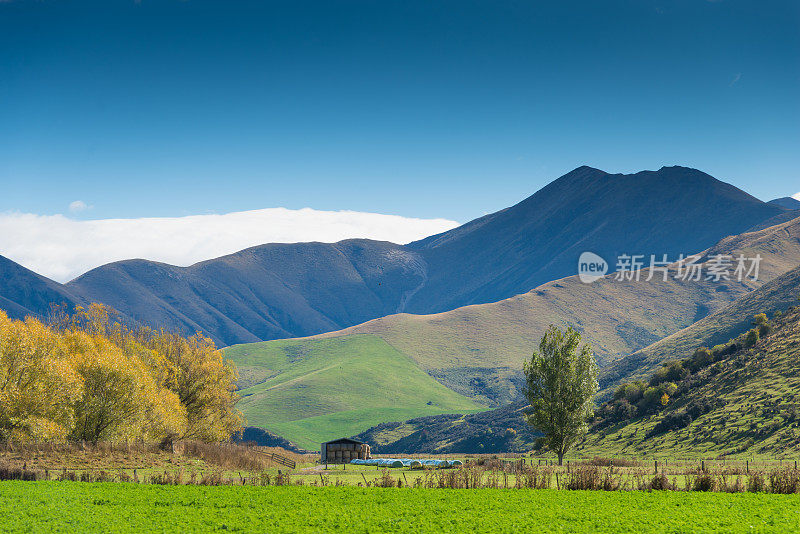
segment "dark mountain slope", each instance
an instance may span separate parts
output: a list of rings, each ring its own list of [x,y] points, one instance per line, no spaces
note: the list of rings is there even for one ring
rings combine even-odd
[[[95,269],[68,284],[69,289],[87,300],[104,302],[136,320],[188,332],[203,330],[223,346],[237,343],[308,335],[337,329],[398,311],[406,297],[424,282],[426,274],[424,261],[417,254],[390,243],[365,240],[348,240],[336,244],[313,243],[263,245],[188,267],[178,267],[142,260],[118,262]]]
[[[748,232],[753,232],[761,230],[800,218],[800,210],[789,210],[765,220],[749,229]]]
[[[800,200],[790,197],[784,197],[782,198],[776,199],[769,201],[769,204],[773,204],[791,210],[800,210]]]
[[[620,254],[668,254],[673,257],[705,249],[726,236],[741,233],[761,222],[786,211],[779,206],[766,204],[736,188],[697,170],[683,167],[670,167],[628,175],[607,173],[590,167],[581,167],[556,180],[529,198],[512,207],[473,221],[453,230],[408,245],[421,252],[429,265],[429,281],[410,301],[406,311],[413,313],[438,312],[469,304],[493,302],[525,292],[546,282],[575,274],[579,255],[585,251],[594,251],[613,265]]]
[[[0,255],[0,309],[6,311],[10,317],[21,319],[28,315],[39,316],[46,316],[51,309],[51,305],[59,305],[66,304],[69,308],[84,302],[60,284],[37,274]]]

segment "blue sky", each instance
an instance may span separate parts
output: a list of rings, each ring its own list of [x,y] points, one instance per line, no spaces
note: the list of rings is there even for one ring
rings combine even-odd
[[[0,0],[0,210],[39,214],[67,213],[69,203],[79,200],[91,207],[71,215],[76,218],[179,216],[279,207],[362,211],[463,221],[512,205],[570,169],[585,163],[611,172],[630,172],[676,164],[698,167],[765,200],[800,192],[800,2],[606,0],[601,2],[458,1],[154,1]]]

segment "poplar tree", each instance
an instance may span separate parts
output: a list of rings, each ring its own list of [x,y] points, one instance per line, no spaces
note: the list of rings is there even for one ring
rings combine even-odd
[[[593,398],[598,389],[597,372],[594,356],[589,346],[585,344],[580,348],[581,334],[570,327],[564,332],[552,324],[541,340],[538,351],[534,351],[531,360],[524,364],[526,383],[525,394],[531,406],[526,415],[527,423],[544,434],[544,443],[557,454],[559,465],[563,465],[563,457],[568,451],[586,432],[588,418],[592,415]]]

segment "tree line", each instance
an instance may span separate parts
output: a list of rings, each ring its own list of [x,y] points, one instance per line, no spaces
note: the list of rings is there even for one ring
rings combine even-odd
[[[58,309],[45,322],[28,316],[24,321],[9,319],[6,313],[0,310],[0,440],[13,442],[114,441],[134,440],[161,441],[192,439],[210,442],[225,440],[242,429],[243,418],[234,407],[238,397],[235,391],[236,371],[210,339],[199,333],[187,338],[171,332],[144,327],[132,328],[115,319],[111,310],[103,305],[93,304],[86,308],[77,307],[71,315]]]

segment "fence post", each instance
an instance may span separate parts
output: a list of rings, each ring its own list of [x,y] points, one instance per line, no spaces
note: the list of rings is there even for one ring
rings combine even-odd
[[[658,462],[656,459],[654,462],[654,474],[658,475]]]
[[[749,459],[747,459],[746,462],[746,473],[749,474]]]

